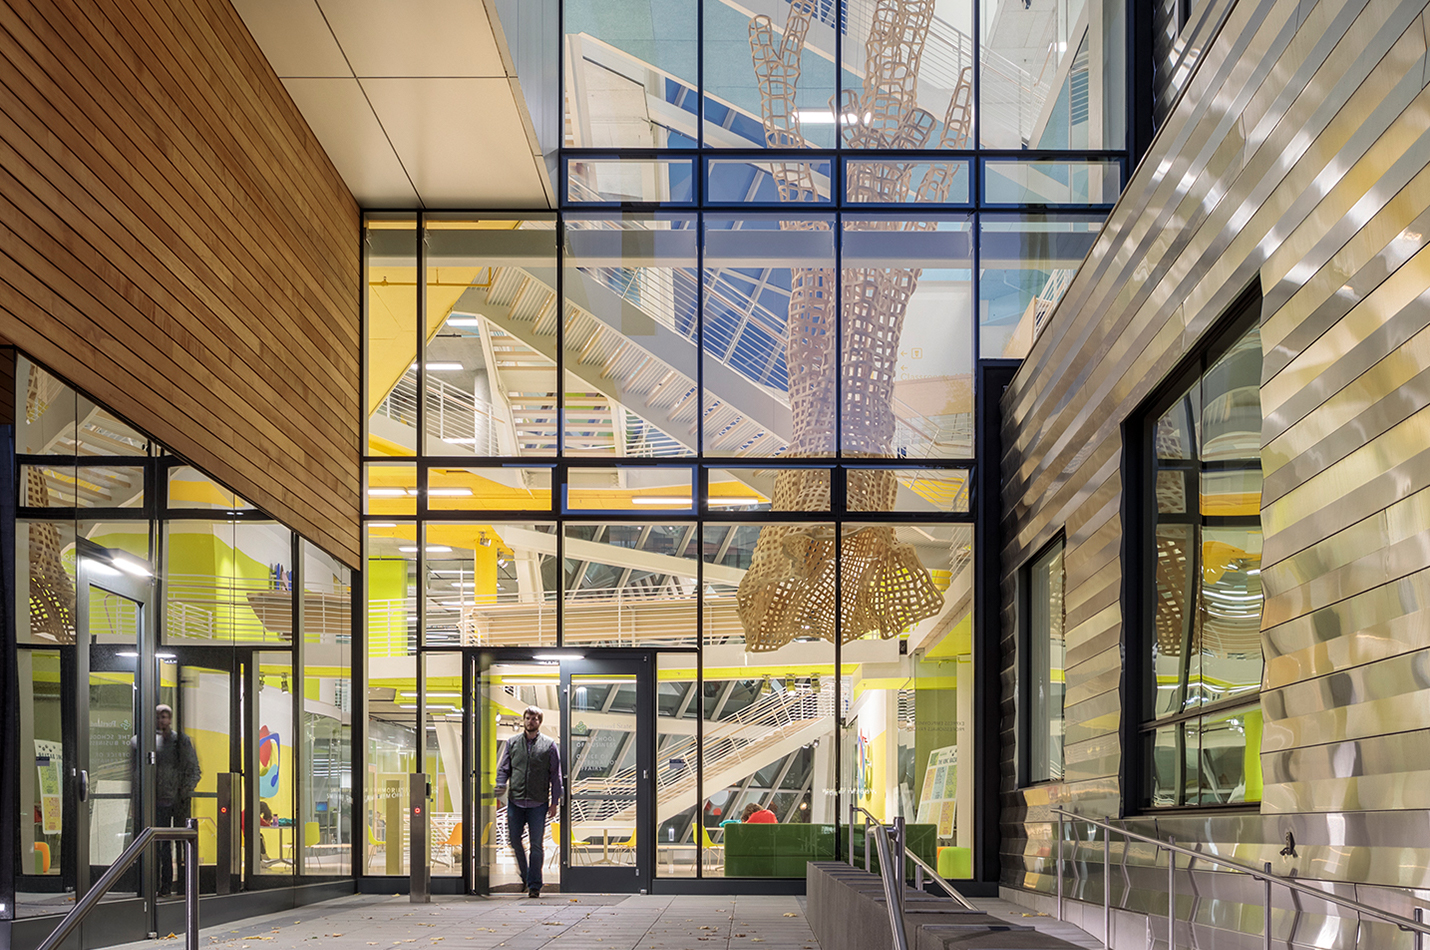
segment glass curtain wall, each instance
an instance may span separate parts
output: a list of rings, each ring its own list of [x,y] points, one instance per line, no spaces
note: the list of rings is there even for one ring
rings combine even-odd
[[[399,849],[386,856],[382,782],[444,753],[435,658],[464,649],[643,649],[656,659],[656,800],[652,825],[658,876],[782,876],[849,846],[849,805],[919,825],[919,846],[953,876],[971,875],[972,550],[975,380],[979,359],[1023,358],[1044,326],[1126,177],[1123,0],[785,2],[741,5],[723,0],[563,0],[556,87],[564,115],[554,210],[372,215],[367,219],[367,640],[372,651],[366,804],[371,873],[406,873]],[[612,781],[634,765],[632,751],[609,727],[571,773]],[[757,839],[739,818],[750,808],[789,828]],[[575,837],[572,855],[601,846]],[[458,873],[436,856],[434,873]]]
[[[234,786],[243,848],[230,869],[240,887],[282,886],[303,878],[351,874],[351,569],[22,356],[15,367],[19,474],[16,542],[17,646],[21,671],[20,762],[10,764],[20,788],[21,820],[16,915],[54,914],[69,903],[81,861],[93,872],[110,864],[135,833],[148,825],[198,819],[201,892],[217,891],[219,830],[218,789],[223,773],[250,777]],[[157,854],[159,899],[182,884],[182,857]],[[145,799],[146,776],[133,768],[135,747],[159,751],[151,799]],[[90,778],[87,801],[70,810],[65,801],[77,799],[66,766],[81,761]],[[124,576],[150,592],[144,605],[105,587],[106,578]],[[86,716],[90,735],[83,749],[67,744],[63,723]],[[134,873],[112,893],[142,894],[142,880]],[[178,748],[177,767],[165,762],[164,749]]]

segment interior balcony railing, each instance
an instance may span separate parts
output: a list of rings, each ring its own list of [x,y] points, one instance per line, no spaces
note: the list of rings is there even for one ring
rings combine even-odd
[[[458,447],[475,455],[487,457],[501,455],[499,436],[501,425],[489,402],[443,380],[429,377],[426,384],[426,425],[429,436]],[[416,370],[408,369],[377,409],[376,413],[408,427],[416,428],[418,399]]]

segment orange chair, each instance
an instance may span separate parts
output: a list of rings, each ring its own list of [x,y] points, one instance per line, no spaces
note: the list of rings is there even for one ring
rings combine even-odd
[[[459,821],[455,824],[446,840],[440,846],[446,850],[447,860],[448,867],[454,865],[455,861],[453,857],[454,850],[462,847],[463,843],[463,823]]]
[[[49,874],[51,867],[51,851],[49,845],[43,842],[38,842],[33,845],[33,849],[36,855],[36,873],[41,874]]]

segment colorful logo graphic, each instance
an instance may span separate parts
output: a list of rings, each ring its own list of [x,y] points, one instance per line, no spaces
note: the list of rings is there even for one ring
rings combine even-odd
[[[857,733],[855,746],[856,758],[856,795],[858,799],[866,799],[871,795],[873,782],[873,767],[869,745],[869,738],[862,729]]]
[[[269,731],[265,724],[260,730],[258,738],[259,781],[260,797],[264,799],[276,797],[278,793],[280,770],[280,753],[281,745],[279,733]]]

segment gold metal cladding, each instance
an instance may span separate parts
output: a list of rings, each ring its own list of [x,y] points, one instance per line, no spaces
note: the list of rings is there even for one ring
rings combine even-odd
[[[1430,641],[1430,405],[1430,94],[1425,88],[1425,5],[1250,0],[1233,8],[1216,42],[1206,47],[1185,99],[1173,110],[1084,265],[1005,396],[1005,566],[1019,564],[1065,526],[1069,566],[1081,555],[1091,568],[1068,583],[1067,604],[1095,604],[1122,561],[1079,552],[1072,525],[1099,521],[1088,510],[1106,483],[1109,446],[1120,466],[1120,428],[1251,282],[1259,277],[1265,290],[1262,442],[1265,610],[1259,635],[1264,654],[1264,791],[1260,815],[1158,815],[1159,829],[1252,863],[1396,900],[1373,886],[1430,886],[1430,860],[1422,839],[1408,844],[1406,829],[1430,826],[1430,707],[1425,659]],[[1022,790],[1004,780],[1004,883],[1051,893],[1055,828],[1045,810],[1052,801],[1107,813],[1127,805],[1115,771],[1121,758],[1104,742],[1121,728],[1108,666],[1087,649],[1067,671],[1068,730],[1071,784]],[[1255,882],[1179,868],[1179,892],[1196,893],[1197,941],[1237,943],[1241,922],[1264,913]],[[1273,934],[1305,946],[1381,947],[1403,938],[1380,928],[1349,925],[1328,908],[1274,903]],[[1114,848],[1115,884],[1124,906],[1154,906],[1167,884],[1154,849]],[[1096,867],[1102,848],[1084,830],[1063,852]],[[1065,881],[1074,895],[1100,900],[1100,868]],[[1241,509],[1235,479],[1224,479],[1201,494]],[[1012,721],[1012,650],[1004,669],[1005,715]],[[1299,858],[1280,857],[1285,828],[1295,827]],[[1003,584],[1003,617],[1011,624],[1016,584]]]

